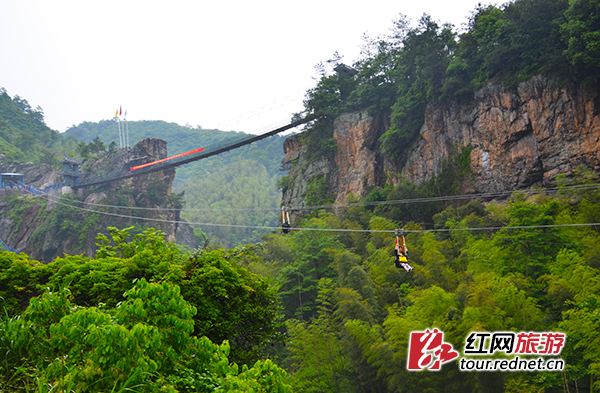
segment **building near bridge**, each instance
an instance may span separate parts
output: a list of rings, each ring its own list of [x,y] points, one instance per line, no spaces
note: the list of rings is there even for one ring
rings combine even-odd
[[[60,174],[63,178],[64,185],[70,187],[78,185],[80,181],[81,172],[79,170],[81,164],[78,160],[71,158],[66,157],[61,162],[63,165],[63,170]]]
[[[24,174],[16,173],[0,173],[0,188],[24,188]]]

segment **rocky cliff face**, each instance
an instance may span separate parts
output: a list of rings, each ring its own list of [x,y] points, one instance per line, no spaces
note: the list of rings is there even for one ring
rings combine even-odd
[[[439,173],[441,163],[450,157],[455,146],[463,147],[471,144],[471,168],[474,175],[469,192],[494,192],[535,186],[551,186],[556,176],[563,173],[569,176],[578,165],[585,165],[598,172],[600,168],[600,97],[598,92],[581,88],[576,90],[557,89],[543,79],[535,78],[520,86],[517,93],[511,93],[498,86],[490,85],[478,92],[474,105],[465,108],[457,107],[447,109],[429,108],[420,138],[411,149],[411,154],[401,174],[414,183],[422,183]]]
[[[446,107],[429,106],[419,137],[410,148],[406,162],[401,168],[383,158],[380,153],[378,139],[389,126],[381,119],[374,119],[365,112],[346,114],[335,120],[334,135],[337,142],[335,155],[316,162],[308,162],[299,136],[290,137],[284,145],[287,163],[293,164],[288,187],[283,196],[283,204],[290,206],[303,206],[310,179],[323,175],[336,202],[344,202],[349,194],[365,197],[373,186],[382,186],[386,180],[396,183],[400,176],[416,184],[427,182],[440,173],[443,164],[465,147],[470,146],[471,170],[473,176],[464,187],[465,191],[475,193],[494,192],[525,188],[536,185],[551,186],[558,174],[570,175],[577,166],[585,165],[600,173],[600,93],[594,90],[558,88],[541,78],[535,78],[520,86],[515,94],[497,85],[489,85],[479,91],[470,105]]]
[[[127,178],[93,187],[78,189],[75,193],[87,203],[91,204],[114,199],[109,196],[118,195],[122,198],[115,204],[143,208],[147,226],[151,226],[164,232],[167,241],[177,241],[177,233],[181,225],[161,222],[156,220],[180,221],[180,214],[179,210],[148,210],[161,207],[173,208],[168,202],[168,198],[172,191],[172,186],[175,176],[175,169],[172,168],[146,175]],[[137,165],[162,159],[167,157],[167,142],[158,138],[147,138],[140,141],[129,150],[124,149],[116,151],[106,156],[93,160],[88,160],[82,167],[83,175],[81,179],[82,184],[89,183],[101,179],[112,178],[130,172],[131,167]],[[114,217],[109,221],[125,225],[125,221]],[[120,211],[110,210],[114,213],[124,214]]]
[[[379,138],[385,131],[388,125],[382,117],[373,118],[366,112],[356,112],[342,115],[334,121],[334,137],[337,147],[333,156],[314,161],[308,160],[305,149],[299,135],[292,136],[284,142],[285,163],[292,165],[289,175],[290,179],[289,185],[283,194],[283,205],[301,207],[306,206],[306,193],[312,180],[321,177],[325,180],[334,203],[341,203],[345,201],[347,196],[351,194],[363,198],[373,187],[382,185],[385,181],[386,173],[391,171],[392,165],[380,155],[380,145]]]
[[[196,248],[192,226],[183,223],[173,224],[162,221],[181,221],[179,210],[175,209],[174,200],[170,198],[175,169],[163,171],[73,191],[73,201],[67,203],[89,211],[68,208],[63,201],[59,201],[60,191],[43,197],[36,197],[22,190],[0,190],[0,238],[10,246],[26,253],[35,259],[49,261],[64,254],[94,254],[97,232],[105,232],[108,226],[123,228],[136,224],[159,229],[165,233],[165,239]],[[166,142],[156,138],[150,138],[141,141],[129,151],[120,150],[85,161],[81,168],[83,173],[81,184],[102,178],[111,177],[129,171],[130,166],[160,159],[167,157]],[[47,165],[36,165],[26,164],[0,166],[0,170],[23,173],[25,177],[25,183],[40,189],[61,180],[59,171]],[[127,206],[134,208],[120,209],[96,204]],[[88,210],[103,211],[112,215],[101,215]],[[133,216],[146,218],[133,221],[125,216]]]
[[[38,189],[42,189],[58,182],[60,177],[58,170],[54,169],[51,165],[45,164],[34,165],[32,162],[24,163],[6,163],[4,155],[0,154],[0,172],[15,173],[20,173],[24,175],[26,184],[31,185]]]

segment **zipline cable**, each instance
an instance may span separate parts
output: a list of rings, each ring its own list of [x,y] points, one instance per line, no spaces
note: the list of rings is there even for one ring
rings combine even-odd
[[[133,216],[115,213],[106,212],[84,208],[61,202],[60,200],[47,198],[58,204],[78,210],[109,216],[139,220],[175,224],[186,224],[200,226],[227,227],[232,228],[245,228],[254,229],[277,230],[282,228],[279,226],[253,226],[249,225],[227,224],[204,223],[196,222],[192,222],[181,220],[172,220],[153,218]],[[344,229],[322,228],[291,228],[291,230],[309,230],[316,231],[339,232],[364,232],[387,233],[393,233],[393,231],[383,230],[356,230]],[[42,197],[46,197],[41,195],[40,195]]]
[[[298,98],[298,94],[302,91],[298,91],[291,94],[286,97],[279,99],[268,104],[258,108],[251,111],[215,125],[214,130],[219,130],[224,127],[233,125],[238,124],[244,121],[252,119],[271,111],[278,107],[288,104],[294,101]],[[198,137],[198,134],[191,134],[177,140],[180,142],[193,138]],[[288,121],[289,119],[284,120],[286,121],[277,122],[281,125]],[[201,129],[197,131],[204,131]]]
[[[516,192],[522,192],[526,194],[537,194],[546,192],[569,191],[577,191],[589,189],[596,189],[600,188],[600,183],[562,187],[556,187],[525,190],[510,190],[493,193],[465,194],[452,196],[426,197],[397,200],[366,202],[362,202],[343,204],[318,205],[289,208],[292,210],[308,210],[333,209],[349,207],[374,206],[432,202],[449,201],[480,198],[489,199],[504,196],[509,196]]]
[[[298,98],[300,94],[304,95],[305,92],[303,90],[299,90],[285,97],[276,100],[268,104],[245,113],[221,123],[217,124],[216,127],[224,127],[232,124],[236,124],[242,121],[255,118],[263,114],[273,110],[274,109],[266,109],[271,108],[279,107],[294,101]]]
[[[133,216],[106,212],[84,208],[61,202],[60,200],[48,198],[61,205],[88,212],[117,217],[174,224],[185,224],[201,226],[257,229],[274,230],[283,229],[279,226],[258,226],[231,224],[220,224],[210,223],[190,222],[182,220],[169,220],[163,219]],[[413,230],[405,229],[405,233],[447,232],[462,231],[491,231],[515,229],[561,228],[562,227],[575,227],[600,226],[600,223],[577,223],[575,224],[554,224],[536,225],[483,227],[465,228],[447,228],[431,229]],[[395,230],[352,229],[332,228],[290,227],[289,229],[295,231],[312,231],[335,232],[372,233],[395,233]]]
[[[339,204],[319,205],[300,207],[288,207],[289,211],[339,209],[353,207],[360,207],[420,203],[447,201],[470,199],[485,198],[511,195],[515,192],[523,192],[527,194],[537,194],[546,192],[567,191],[577,191],[600,188],[600,183],[562,187],[545,188],[530,190],[512,190],[496,193],[467,194],[452,196],[429,197],[382,201]],[[86,205],[119,209],[143,210],[154,211],[174,211],[191,212],[196,211],[200,212],[223,211],[280,211],[282,207],[266,207],[262,208],[258,207],[250,208],[184,208],[180,209],[172,208],[155,208],[117,205],[101,204],[82,201],[73,201]]]

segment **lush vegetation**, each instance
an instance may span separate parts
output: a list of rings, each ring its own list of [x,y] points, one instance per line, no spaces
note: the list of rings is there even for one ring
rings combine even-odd
[[[0,384],[2,392],[33,391],[62,391],[91,392],[108,391],[167,392],[184,391],[205,392],[219,390],[235,391],[284,392],[289,390],[284,381],[287,374],[270,360],[262,360],[264,346],[278,342],[277,304],[274,290],[264,280],[241,266],[256,260],[256,253],[250,248],[183,253],[173,244],[164,241],[160,232],[150,229],[129,239],[128,230],[110,229],[111,236],[99,235],[97,257],[67,256],[46,265],[29,260],[26,256],[0,251]]]
[[[329,392],[400,392],[417,390],[475,392],[557,392],[600,388],[598,335],[600,304],[600,194],[597,174],[580,167],[572,180],[560,175],[558,193],[551,195],[544,191],[515,192],[506,203],[483,203],[476,200],[460,205],[450,201],[416,202],[405,207],[384,203],[406,195],[417,196],[423,191],[408,183],[387,187],[372,196],[378,205],[356,203],[337,216],[321,210],[295,225],[305,230],[266,236],[261,247],[183,252],[152,228],[130,239],[129,230],[110,229],[110,235],[99,235],[97,257],[68,256],[44,265],[8,252],[0,253],[0,382],[6,391],[161,391],[197,391],[230,390]],[[567,343],[560,357],[566,361],[565,372],[462,372],[455,363],[445,364],[440,372],[407,372],[406,365],[409,332],[434,327],[444,330],[445,340],[461,351],[470,331],[559,331],[567,333]],[[395,243],[393,229],[406,228],[412,274],[395,267],[392,251]]]
[[[51,262],[56,256],[68,254],[79,254],[96,255],[95,239],[98,233],[108,234],[107,227],[114,226],[122,228],[131,226],[130,235],[138,234],[151,227],[164,231],[168,235],[180,235],[179,230],[185,234],[185,228],[178,227],[172,222],[181,219],[178,211],[184,204],[183,195],[175,193],[168,194],[168,185],[160,173],[152,173],[145,177],[142,185],[135,186],[124,184],[108,189],[87,189],[77,195],[67,194],[57,197],[52,195],[33,197],[29,194],[11,195],[5,197],[1,200],[5,204],[8,227],[3,236],[3,240],[11,244],[17,243],[25,233],[30,232],[27,249],[31,256],[43,262]],[[205,239],[195,239],[193,235],[188,233],[181,243],[194,249]],[[90,195],[97,198],[98,205],[88,205]],[[138,192],[142,186],[145,192]],[[111,206],[125,206],[117,209]]]
[[[580,167],[571,179],[557,177],[558,193],[530,190],[514,193],[507,202],[495,203],[475,200],[462,204],[450,199],[397,205],[390,202],[460,192],[461,183],[469,180],[468,146],[445,165],[442,174],[422,186],[403,182],[373,190],[367,199],[332,213],[317,210],[293,225],[304,230],[263,236],[263,244],[228,250],[207,248],[189,252],[165,241],[155,229],[111,229],[99,237],[96,257],[66,256],[44,265],[15,254],[0,252],[0,391],[216,391],[389,392],[423,391],[532,393],[600,390],[600,194],[597,174]],[[500,6],[479,6],[464,33],[424,16],[415,28],[399,17],[392,36],[368,40],[363,57],[353,64],[356,74],[326,70],[341,63],[339,56],[322,65],[318,84],[306,94],[306,112],[328,115],[309,124],[302,137],[314,159],[328,156],[335,148],[331,125],[335,114],[365,108],[391,124],[380,140],[387,157],[401,163],[406,148],[418,135],[427,105],[469,104],[475,91],[491,81],[513,90],[536,74],[560,83],[598,88],[600,73],[599,0],[520,0]],[[266,190],[277,183],[282,139],[275,139],[179,169],[176,189],[185,191],[189,220],[229,225],[272,225],[277,216],[236,209],[271,208],[279,203],[277,193]],[[566,361],[565,372],[461,372],[454,361],[437,372],[407,372],[406,367],[409,332],[436,327],[444,331],[446,340],[460,351],[471,331],[566,332],[568,341],[560,357]],[[168,140],[171,155],[188,150],[192,133],[206,146],[242,136],[160,122],[129,122],[132,141],[154,135]],[[102,153],[118,138],[115,122],[83,123],[69,132],[83,140],[71,149],[83,157]],[[76,232],[75,242],[87,237],[98,216],[58,206],[41,231]],[[16,118],[2,112],[0,148],[13,158],[25,152]],[[395,228],[406,229],[412,274],[395,267],[393,253]],[[256,240],[260,231],[216,228],[211,234],[224,245]],[[332,200],[324,177],[310,179],[306,199],[317,206]],[[18,97],[9,101],[30,118],[40,117],[41,110],[32,110]],[[15,198],[5,201],[20,210],[33,207]],[[116,204],[127,204],[127,192],[112,197]],[[291,179],[283,177],[277,184],[284,189]],[[170,203],[182,206],[181,194]]]
[[[597,188],[598,176],[581,167],[572,182],[561,175],[558,180],[561,190],[554,197],[544,192],[517,192],[505,203],[483,203],[476,200],[458,206],[448,201],[410,203],[402,210],[384,202],[419,191],[414,186],[403,184],[380,191],[381,205],[347,207],[337,216],[323,211],[295,226],[302,226],[305,230],[267,236],[262,260],[251,267],[277,282],[287,329],[287,343],[277,353],[277,363],[286,366],[293,376],[291,382],[297,392],[404,392],[408,391],[481,392],[538,392],[587,391],[592,383],[600,389],[600,349],[598,345],[600,301],[600,234],[597,224],[600,220],[600,193]],[[561,355],[567,365],[564,373],[461,372],[455,363],[446,364],[440,372],[407,372],[406,365],[409,333],[436,327],[444,331],[446,340],[461,352],[470,331],[558,331],[567,333],[567,344]],[[408,231],[409,260],[414,269],[411,274],[395,267],[393,253],[395,243],[394,230],[402,227]],[[357,232],[328,232],[334,228]],[[591,187],[576,190],[573,185]],[[595,225],[567,226],[587,223]],[[437,231],[423,230],[427,226]]]
[[[70,152],[74,150],[78,140],[73,137],[65,136],[48,128],[44,122],[44,114],[42,108],[33,109],[27,101],[17,95],[11,98],[4,88],[0,88],[0,153],[4,155],[8,162],[14,162],[31,161],[35,163],[45,163],[55,165]]]
[[[305,112],[331,114],[306,127],[305,142],[321,156],[326,156],[331,142],[330,125],[334,116],[346,111],[368,109],[375,115],[390,119],[390,126],[381,138],[382,148],[389,158],[401,162],[405,151],[418,134],[423,122],[427,105],[449,105],[453,103],[468,103],[473,97],[474,92],[489,82],[502,83],[509,89],[516,89],[519,83],[529,80],[532,76],[540,75],[564,85],[572,82],[596,89],[600,83],[600,14],[598,0],[518,0],[501,5],[478,6],[471,16],[466,31],[460,31],[449,25],[438,23],[425,14],[414,28],[404,16],[395,21],[392,35],[385,37],[367,37],[362,57],[353,64],[356,76],[332,71],[342,61],[338,54],[322,65],[320,78],[316,86],[308,91],[305,102]]]

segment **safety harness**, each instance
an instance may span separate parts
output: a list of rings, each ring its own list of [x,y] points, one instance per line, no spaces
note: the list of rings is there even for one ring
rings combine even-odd
[[[408,252],[404,236],[404,229],[397,230],[397,228],[395,232],[396,236],[396,245],[394,250],[395,256],[395,264],[397,268],[404,268],[408,272],[413,271],[413,268],[409,265],[407,257],[407,252]]]

